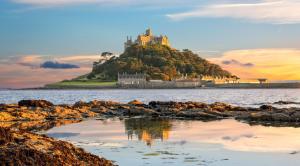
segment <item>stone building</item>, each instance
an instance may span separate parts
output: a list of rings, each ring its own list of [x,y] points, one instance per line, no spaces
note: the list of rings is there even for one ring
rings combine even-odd
[[[134,44],[137,44],[142,46],[154,44],[158,44],[161,45],[170,46],[170,44],[167,36],[163,35],[158,36],[154,36],[151,29],[149,29],[151,28],[147,29],[145,34],[140,34],[134,42],[132,39],[132,37],[127,37],[127,41],[124,44],[125,49],[129,47]]]
[[[173,88],[195,88],[202,87],[204,84],[204,82],[199,79],[194,79],[176,80],[171,81],[155,80],[151,80],[147,81],[146,76],[146,74],[142,74],[138,73],[134,74],[129,74],[125,73],[121,74],[119,72],[118,77],[118,86],[122,88],[166,88],[164,89]]]
[[[143,87],[146,83],[147,82],[146,79],[146,74],[137,73],[135,74],[130,74],[124,73],[122,74],[118,73],[118,85],[121,86],[134,86]]]

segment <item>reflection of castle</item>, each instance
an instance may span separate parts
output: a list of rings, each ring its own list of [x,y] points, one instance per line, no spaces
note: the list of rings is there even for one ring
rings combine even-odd
[[[158,36],[154,36],[152,33],[151,28],[147,29],[145,34],[140,34],[134,42],[132,39],[132,37],[128,38],[127,36],[127,40],[124,44],[125,49],[129,47],[134,44],[137,44],[143,46],[147,45],[156,44],[170,46],[170,44],[167,36],[161,36],[163,35]]]
[[[171,122],[168,120],[159,119],[139,118],[135,118],[133,119],[126,119],[125,122],[125,126],[128,137],[131,140],[134,135],[140,140],[146,142],[147,145],[151,146],[154,139],[166,140],[169,139],[169,134],[171,127]]]

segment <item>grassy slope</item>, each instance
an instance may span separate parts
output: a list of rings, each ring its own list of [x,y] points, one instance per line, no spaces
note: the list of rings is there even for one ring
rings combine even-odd
[[[79,81],[73,80],[75,81],[64,81],[56,83],[46,85],[45,87],[50,88],[98,88],[96,87],[100,88],[111,87],[117,86],[116,85],[117,82],[102,82],[93,80],[85,81]]]

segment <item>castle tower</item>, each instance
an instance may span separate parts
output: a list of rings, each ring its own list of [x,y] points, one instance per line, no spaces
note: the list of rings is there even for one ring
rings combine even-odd
[[[137,39],[133,41],[131,36],[129,37],[127,37],[127,41],[124,43],[124,47],[125,49],[133,45],[134,44],[141,45],[139,46],[144,46],[154,44],[162,45],[171,47],[170,46],[169,40],[167,36],[161,36],[163,35],[158,36],[154,36],[152,32],[151,28],[148,28],[145,34],[142,34],[138,35]]]
[[[151,28],[148,28],[146,31],[146,35],[148,36],[152,36],[152,32]]]

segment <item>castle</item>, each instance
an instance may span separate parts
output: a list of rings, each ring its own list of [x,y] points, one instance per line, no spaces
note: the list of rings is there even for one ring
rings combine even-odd
[[[140,34],[134,42],[132,39],[132,37],[127,37],[127,41],[124,44],[125,51],[128,47],[129,47],[134,44],[137,44],[143,46],[154,44],[164,45],[166,46],[170,46],[170,44],[167,36],[161,36],[163,35],[158,36],[154,36],[152,33],[152,31],[149,27],[149,29],[147,29],[145,34]]]

